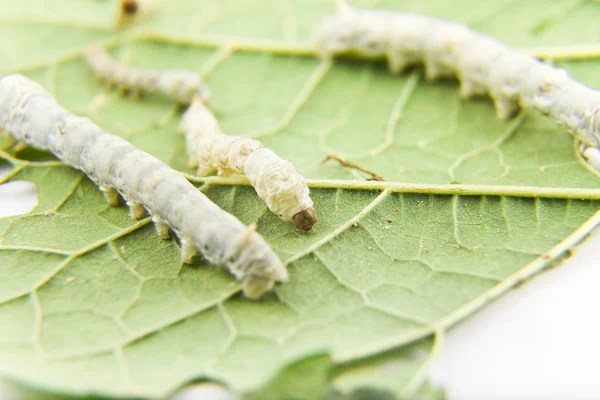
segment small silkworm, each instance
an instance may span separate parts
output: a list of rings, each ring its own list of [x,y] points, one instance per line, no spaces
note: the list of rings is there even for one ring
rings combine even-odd
[[[286,269],[270,247],[255,230],[255,225],[246,227],[236,218],[218,207],[180,174],[156,158],[138,149],[128,142],[114,135],[105,132],[88,119],[73,115],[56,103],[53,97],[38,84],[21,75],[15,74],[0,77],[0,128],[19,141],[41,150],[49,151],[66,164],[82,171],[103,191],[109,204],[118,205],[118,192],[129,205],[132,218],[140,218],[148,212],[152,217],[159,235],[164,238],[168,237],[170,228],[181,240],[182,261],[189,263],[196,252],[200,251],[206,260],[215,264],[225,264],[236,278],[243,281],[243,293],[250,298],[256,298],[273,288],[275,282],[284,282],[288,279]]]
[[[259,197],[265,201],[269,209],[286,221],[293,221],[297,228],[308,231],[316,224],[316,215],[313,209],[313,202],[309,195],[309,189],[303,176],[298,173],[290,162],[282,159],[272,151],[264,147],[259,141],[248,138],[222,134],[215,117],[200,99],[195,99],[184,113],[179,128],[185,135],[190,167],[197,167],[198,176],[205,176],[217,170],[219,175],[227,175],[233,173],[243,173],[255,189]]]
[[[122,90],[126,90],[136,93],[144,93],[148,94],[159,93],[181,104],[189,104],[195,96],[206,102],[210,96],[210,92],[202,79],[196,74],[190,71],[182,70],[156,70],[140,68],[117,62],[101,45],[91,45],[84,52],[84,58],[92,70],[96,78],[111,86],[115,86]]]
[[[337,0],[338,13],[323,20],[312,32],[319,56],[329,58],[343,54],[356,55],[363,58],[386,58],[391,72],[400,72],[411,65],[419,63],[424,64],[426,79],[432,79],[456,75],[460,83],[460,96],[464,98],[487,94],[492,98],[499,118],[505,120],[512,116],[521,108],[531,108],[549,117],[559,125],[565,128],[589,146],[596,148],[600,147],[600,92],[586,86],[572,78],[565,70],[556,68],[508,46],[501,42],[474,31],[463,25],[422,15],[380,10],[358,10],[351,8],[342,0]]]

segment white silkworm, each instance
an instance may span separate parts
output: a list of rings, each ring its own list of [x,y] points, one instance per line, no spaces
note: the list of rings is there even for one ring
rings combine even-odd
[[[424,63],[426,79],[456,75],[460,83],[460,96],[465,98],[488,93],[494,102],[498,117],[503,120],[511,117],[520,107],[533,109],[548,116],[588,145],[595,148],[600,147],[600,92],[584,85],[568,75],[565,70],[556,68],[496,40],[474,31],[461,24],[444,21],[421,15],[378,10],[356,10],[351,8],[342,0],[337,0],[338,14],[327,18],[314,29],[313,37],[320,55],[327,58],[342,54],[351,54],[366,58],[387,58],[390,72],[400,72],[409,66],[418,63]]]
[[[205,176],[217,170],[220,176],[235,173],[244,173],[260,198],[264,200],[270,210],[286,221],[293,221],[297,228],[307,231],[311,229],[316,222],[316,215],[313,209],[313,202],[309,196],[309,189],[304,178],[298,173],[290,162],[282,159],[272,151],[266,148],[258,141],[248,138],[221,134],[217,120],[200,99],[195,99],[184,114],[179,127],[185,134],[190,167],[198,167],[198,175]]]
[[[66,164],[82,171],[103,190],[111,206],[118,204],[118,192],[129,205],[132,217],[139,218],[149,211],[161,237],[167,238],[171,228],[181,240],[182,260],[189,263],[196,252],[200,251],[207,261],[217,264],[225,264],[236,278],[243,281],[243,293],[250,298],[256,298],[272,288],[276,282],[287,281],[286,269],[273,251],[259,234],[255,232],[255,225],[248,227],[213,203],[179,173],[154,157],[138,149],[125,140],[103,131],[88,119],[73,115],[56,103],[53,97],[38,84],[21,75],[15,74],[0,77],[0,128],[18,140],[41,150],[50,151]]]
[[[122,90],[127,90],[137,93],[159,93],[182,104],[189,104],[195,96],[206,102],[210,96],[210,92],[201,78],[193,72],[184,70],[154,70],[135,67],[117,62],[101,45],[91,45],[84,52],[84,58],[97,78],[112,86],[116,86]]]

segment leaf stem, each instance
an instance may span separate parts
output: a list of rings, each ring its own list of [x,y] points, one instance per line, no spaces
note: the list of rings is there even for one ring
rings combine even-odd
[[[585,44],[583,45],[550,46],[528,48],[523,50],[527,52],[527,53],[537,58],[557,60],[582,60],[596,58],[600,58],[600,44]]]
[[[392,193],[421,194],[474,196],[504,196],[534,198],[589,199],[595,200],[600,199],[600,189],[594,188],[571,188],[503,185],[453,184],[424,184],[393,182],[386,182],[355,180],[330,180],[308,179],[306,181],[309,187],[315,189],[379,190],[387,190]],[[250,185],[246,177],[223,177],[213,176],[200,178],[189,174],[184,175],[191,181],[214,185]]]
[[[226,44],[234,46],[236,51],[252,53],[269,53],[281,55],[306,56],[316,56],[316,49],[308,42],[297,44],[287,44],[283,41],[263,40],[251,40],[213,35],[209,35],[193,38],[171,35],[167,35],[152,31],[139,29],[131,32],[128,38],[132,41],[143,40],[186,45],[200,47],[218,48]],[[600,44],[588,44],[578,45],[555,46],[533,47],[519,48],[523,51],[535,57],[544,59],[549,58],[556,60],[577,60],[595,58],[600,58]]]

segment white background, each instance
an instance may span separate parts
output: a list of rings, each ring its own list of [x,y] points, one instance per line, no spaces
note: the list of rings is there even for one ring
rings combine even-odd
[[[596,233],[576,249],[574,256],[559,266],[538,276],[528,283],[510,292],[451,330],[447,335],[442,350],[433,367],[432,381],[445,389],[449,400],[471,400],[503,399],[533,400],[574,399],[579,400],[600,399],[600,267],[600,234]],[[23,181],[0,185],[0,217],[26,212],[35,205],[35,187]],[[186,400],[227,399],[213,391],[204,395],[188,393]],[[0,400],[26,399],[22,396],[18,396],[7,387],[4,392],[0,386]]]

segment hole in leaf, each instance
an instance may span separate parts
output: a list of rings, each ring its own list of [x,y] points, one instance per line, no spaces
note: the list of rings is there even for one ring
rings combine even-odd
[[[32,161],[56,161],[59,160],[50,153],[42,151],[31,147],[26,147],[21,150],[15,153],[15,157],[23,160]]]
[[[0,218],[5,217],[24,214],[32,210],[38,204],[38,191],[36,186],[34,183],[26,181],[12,181],[0,185]],[[6,173],[9,169],[2,165],[0,165],[0,175]]]

